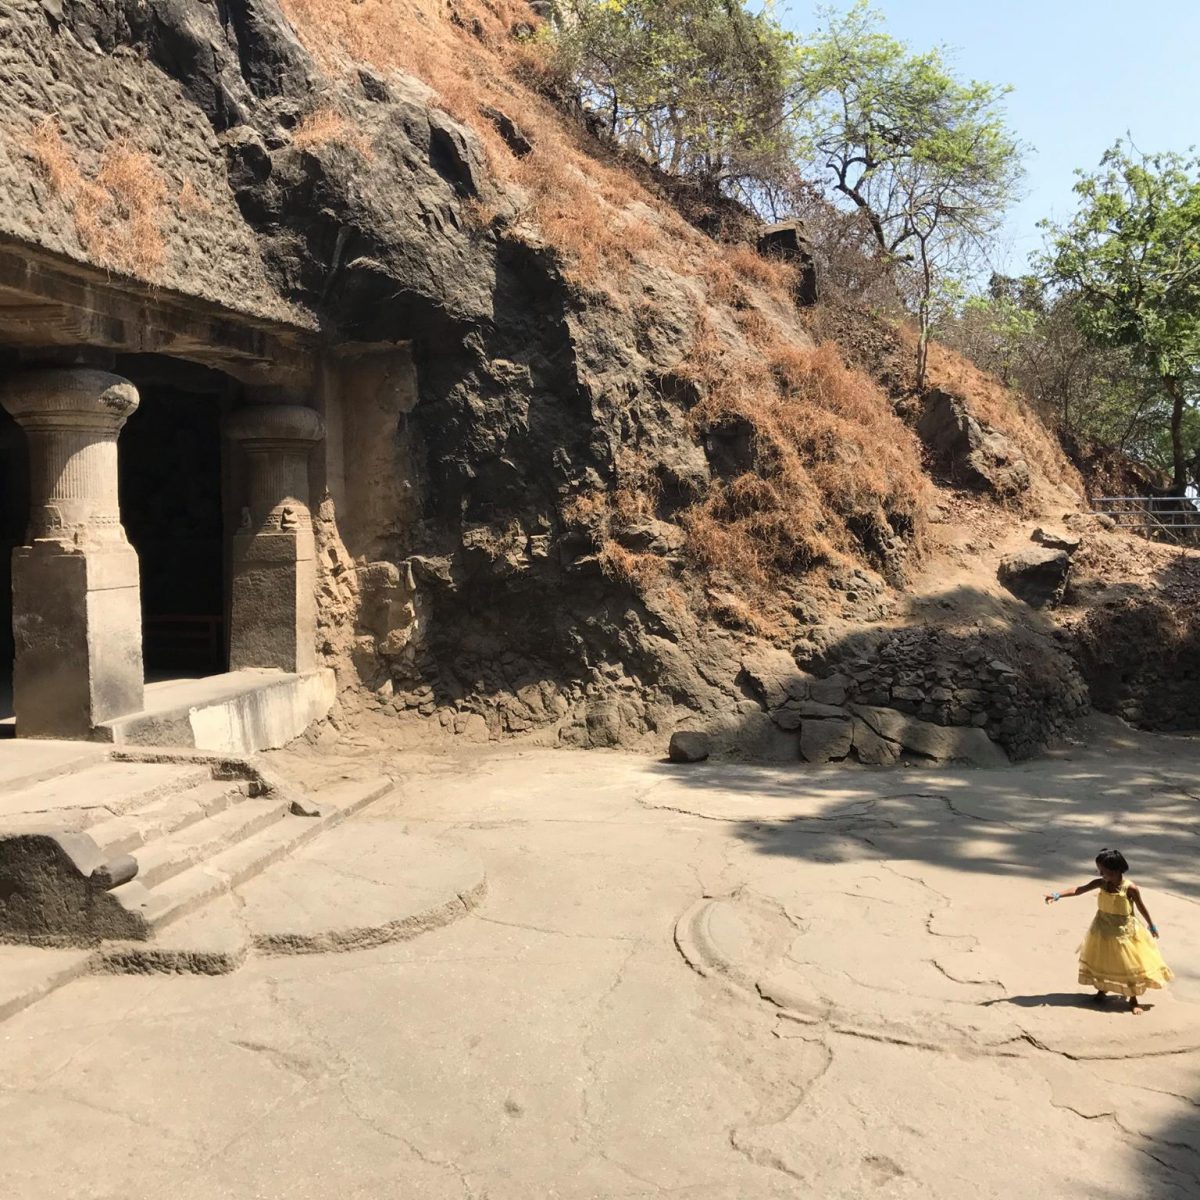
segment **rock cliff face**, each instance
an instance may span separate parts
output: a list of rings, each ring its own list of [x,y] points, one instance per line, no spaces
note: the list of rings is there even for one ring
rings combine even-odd
[[[681,723],[712,730],[715,748],[792,757],[955,756],[958,742],[988,736],[1018,755],[1030,753],[1087,702],[1070,662],[1044,635],[1036,679],[980,642],[902,636],[888,626],[922,536],[924,482],[891,492],[887,475],[920,474],[918,439],[894,416],[889,399],[825,359],[817,401],[792,412],[788,397],[804,393],[812,343],[793,298],[814,299],[811,277],[772,293],[753,263],[742,278],[696,233],[681,237],[680,254],[717,256],[699,271],[634,252],[619,278],[581,283],[560,251],[529,226],[527,189],[497,179],[486,145],[413,76],[346,60],[336,69],[314,57],[277,0],[11,0],[0,15],[0,235],[264,320],[313,330],[326,346],[411,346],[417,394],[379,430],[405,476],[402,488],[381,477],[374,502],[355,514],[320,508],[324,650],[340,671],[345,706],[482,739],[544,727],[571,745],[662,744]],[[1006,499],[1027,492],[1037,467],[956,399],[938,392],[912,417],[943,474]],[[803,696],[770,699],[743,662],[772,642],[816,677]],[[532,152],[537,136],[488,104],[478,109],[517,160]],[[338,530],[368,520],[369,560],[347,555]],[[773,600],[757,607],[747,579],[764,559]],[[851,649],[846,630],[879,624],[869,650]],[[796,708],[840,689],[835,713]],[[873,443],[892,456],[869,486]],[[659,220],[634,193],[625,210]],[[975,661],[992,663],[979,687],[970,679]],[[962,729],[962,738],[936,737],[923,728]]]

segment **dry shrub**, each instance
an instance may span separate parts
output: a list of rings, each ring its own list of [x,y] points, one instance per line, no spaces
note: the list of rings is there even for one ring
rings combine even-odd
[[[566,523],[591,528],[596,526],[607,519],[609,508],[608,498],[601,492],[583,492],[573,496],[562,506],[561,515]]]
[[[730,593],[710,592],[708,599],[708,611],[722,624],[745,630],[759,637],[775,640],[787,634],[787,624],[775,615],[767,615],[758,611],[745,601]]]
[[[612,493],[611,507],[613,515],[625,525],[631,525],[654,517],[656,496],[654,491],[621,486]]]
[[[52,117],[47,117],[36,123],[29,140],[30,153],[44,172],[53,191],[63,197],[70,197],[83,185],[84,179],[73,150],[65,142],[57,120]]]
[[[53,117],[37,123],[30,140],[30,151],[56,193],[72,208],[75,230],[86,256],[98,265],[154,280],[167,257],[162,227],[167,191],[163,176],[147,154],[118,139],[104,150],[96,171],[90,176],[84,172]]]
[[[373,161],[374,153],[371,141],[358,129],[353,126],[346,116],[329,106],[311,111],[301,118],[292,133],[291,142],[296,148],[303,149],[317,148],[331,144],[340,144],[352,150],[368,161]]]
[[[608,577],[634,590],[644,590],[661,578],[668,566],[663,559],[651,553],[642,553],[630,551],[614,540],[608,539],[602,543],[598,557],[601,568]]]
[[[725,247],[724,259],[736,274],[763,289],[785,299],[789,297],[796,283],[797,274],[795,266],[779,257],[766,257],[760,254],[751,246],[742,243]]]

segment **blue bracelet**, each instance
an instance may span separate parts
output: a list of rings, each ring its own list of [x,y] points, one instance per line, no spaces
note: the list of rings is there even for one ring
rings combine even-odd
[[[1061,894],[1058,892],[1054,892],[1052,895],[1053,900],[1057,902],[1061,899]]]
[[[1152,935],[1157,936],[1158,932],[1157,926],[1153,923],[1149,923],[1148,928]]]

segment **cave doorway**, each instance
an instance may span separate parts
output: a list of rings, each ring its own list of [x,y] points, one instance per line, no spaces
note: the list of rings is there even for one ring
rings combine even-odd
[[[28,462],[24,436],[19,426],[4,409],[0,407],[0,736],[13,733],[13,671],[14,653],[11,563],[14,549],[25,542],[29,499]]]
[[[222,452],[221,420],[234,404],[237,385],[219,372],[177,360],[155,356],[121,356],[114,370],[137,386],[140,402],[118,439],[118,470],[121,519],[139,562],[144,669],[146,682],[218,674],[228,670],[228,510],[229,480]]]

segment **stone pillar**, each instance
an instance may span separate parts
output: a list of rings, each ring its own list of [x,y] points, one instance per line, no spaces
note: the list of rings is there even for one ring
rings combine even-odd
[[[225,434],[244,449],[247,495],[241,525],[233,540],[230,669],[275,668],[290,672],[309,672],[316,667],[316,570],[314,541],[308,504],[308,459],[312,446],[323,438],[323,423],[315,410],[293,405],[261,405],[237,410],[226,420]]]
[[[140,399],[131,382],[104,371],[81,366],[22,371],[0,385],[0,402],[24,430],[28,445],[31,503],[27,540],[13,553],[14,705],[19,736],[76,738],[90,736],[99,723],[143,708],[143,668],[138,559],[121,526],[118,505],[117,436]]]

